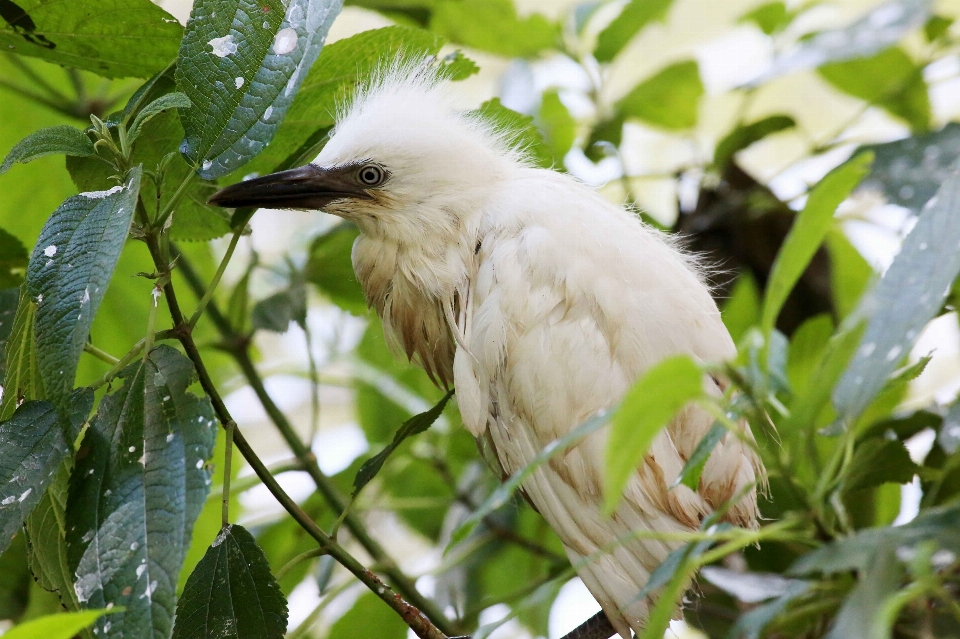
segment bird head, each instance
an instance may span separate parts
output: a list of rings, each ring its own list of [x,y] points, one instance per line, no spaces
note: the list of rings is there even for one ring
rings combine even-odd
[[[364,233],[415,243],[440,230],[449,230],[460,225],[464,216],[479,209],[492,184],[511,169],[526,163],[523,152],[512,148],[505,133],[496,130],[478,115],[456,109],[439,73],[425,64],[415,68],[393,67],[376,75],[375,79],[358,90],[353,100],[341,109],[328,141],[314,161],[304,166],[248,180],[223,188],[210,199],[211,204],[227,207],[322,210],[355,222]]]

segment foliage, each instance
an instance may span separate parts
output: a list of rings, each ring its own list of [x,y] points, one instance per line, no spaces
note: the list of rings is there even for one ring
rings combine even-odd
[[[893,0],[873,6],[846,26],[807,32],[816,3],[766,2],[744,11],[736,24],[774,42],[775,57],[765,72],[717,97],[703,57],[670,56],[615,92],[606,83],[678,10],[681,0],[581,2],[557,18],[521,11],[509,0],[347,0],[397,23],[323,45],[340,0],[197,0],[186,28],[147,0],[75,0],[69,3],[0,0],[0,149],[0,380],[0,614],[14,621],[11,638],[405,636],[408,627],[427,638],[493,631],[483,612],[499,604],[531,634],[542,636],[560,585],[574,574],[558,539],[520,496],[526,478],[589,436],[607,436],[605,499],[609,510],[662,427],[692,401],[717,419],[670,482],[695,490],[715,447],[746,419],[770,476],[759,529],[744,531],[709,515],[653,573],[643,594],[658,592],[646,636],[660,638],[685,590],[701,577],[684,617],[713,638],[960,636],[957,527],[960,523],[960,405],[916,398],[913,383],[931,359],[912,352],[922,331],[960,302],[960,126],[938,116],[931,72],[958,53],[954,17],[928,0]],[[205,203],[217,187],[309,162],[326,142],[338,110],[384,63],[437,65],[454,82],[479,70],[459,46],[510,59],[525,72],[554,55],[580,68],[594,85],[573,98],[566,86],[540,86],[525,113],[510,110],[506,96],[474,104],[471,113],[505,131],[537,166],[574,172],[583,156],[618,163],[622,174],[602,191],[612,199],[640,203],[644,180],[697,192],[669,225],[727,270],[716,274],[716,294],[739,353],[730,363],[668,358],[641,376],[622,400],[544,447],[530,464],[508,477],[493,477],[449,402],[453,395],[392,354],[352,272],[350,250],[359,230],[350,225],[316,225],[279,259],[242,250],[254,210],[226,214]],[[873,198],[896,204],[907,221],[899,251],[881,277],[847,237],[843,209]],[[334,474],[322,472],[312,440],[327,408],[318,387],[347,387],[368,452]],[[809,135],[806,103],[761,109],[763,92],[800,73],[858,107],[855,117],[825,139]],[[786,196],[751,171],[751,155],[781,135],[809,140],[803,160],[825,168],[803,193]],[[310,442],[298,412],[285,412],[267,390],[271,345],[304,339],[303,358],[283,367],[311,381]],[[289,450],[277,466],[265,466],[223,397],[240,374]],[[690,143],[692,157],[666,175],[630,173],[628,132]],[[444,558],[431,573],[432,595],[382,544],[409,534]],[[321,595],[316,608],[298,628],[288,628],[286,596],[306,582]],[[241,507],[262,483],[288,514],[263,520]],[[304,471],[317,490],[294,500],[274,477]],[[920,512],[900,526],[901,486],[920,486]],[[903,129],[902,140],[872,132],[869,117],[883,117]],[[722,397],[703,393],[705,373],[730,381]],[[718,98],[740,106],[715,135]],[[917,435],[935,439],[929,454],[916,456]],[[350,606],[333,624],[316,622],[345,602]],[[316,317],[344,320],[318,331]],[[240,474],[238,455],[255,474]]]

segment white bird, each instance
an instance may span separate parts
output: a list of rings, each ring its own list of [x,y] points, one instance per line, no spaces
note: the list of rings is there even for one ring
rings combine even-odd
[[[664,357],[684,353],[699,361],[725,361],[736,351],[697,264],[666,235],[645,225],[634,212],[613,204],[571,176],[533,167],[522,149],[511,148],[508,135],[476,115],[456,110],[444,82],[427,68],[392,67],[363,89],[342,112],[327,144],[312,164],[228,186],[211,200],[222,206],[321,209],[355,223],[362,232],[352,250],[354,268],[368,301],[382,319],[386,335],[443,387],[453,382],[463,422],[506,477],[529,463],[545,446],[604,409],[613,408],[636,379]],[[696,530],[704,517],[745,489],[745,496],[730,507],[724,519],[742,527],[755,527],[758,515],[754,485],[764,477],[760,460],[738,439],[728,433],[709,458],[696,492],[673,482],[714,419],[692,404],[659,435],[627,486],[623,500],[611,518],[601,514],[606,434],[601,430],[539,468],[522,486],[525,495],[558,534],[572,563],[620,636],[643,631],[652,599],[637,599],[651,573],[678,543],[629,537],[632,531],[686,532]],[[705,376],[707,391],[720,395],[722,381]]]

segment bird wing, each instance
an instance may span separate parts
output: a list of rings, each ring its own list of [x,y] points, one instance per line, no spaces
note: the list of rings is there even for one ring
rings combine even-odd
[[[479,213],[476,260],[468,282],[461,288],[457,327],[463,342],[455,354],[454,377],[465,426],[491,443],[502,468],[508,475],[527,465],[541,449],[602,409],[615,406],[634,380],[662,358],[683,352],[699,360],[722,360],[735,354],[734,346],[694,265],[666,237],[642,224],[633,214],[611,204],[569,177],[531,169],[524,178],[510,184]],[[747,447],[728,434],[707,463],[697,493],[684,486],[669,488],[713,420],[704,410],[690,405],[657,438],[626,489],[623,502],[611,519],[601,515],[606,432],[597,432],[541,467],[523,485],[524,491],[560,537],[584,581],[624,638],[643,627],[649,602],[635,598],[653,570],[677,544],[634,535],[637,530],[667,533],[696,529],[703,517],[754,481],[760,466]],[[753,525],[756,518],[755,496],[750,493],[726,515],[740,525]],[[716,383],[707,377],[708,391],[720,393]]]

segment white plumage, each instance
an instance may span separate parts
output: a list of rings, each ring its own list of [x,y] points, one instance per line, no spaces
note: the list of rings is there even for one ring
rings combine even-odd
[[[635,213],[613,204],[570,176],[534,167],[487,122],[454,109],[442,83],[428,70],[393,69],[366,89],[343,111],[328,143],[312,165],[341,176],[372,163],[385,170],[385,181],[359,197],[334,197],[323,209],[357,223],[362,232],[353,249],[354,267],[370,304],[382,318],[386,334],[442,385],[454,384],[463,421],[470,432],[492,450],[504,477],[525,466],[543,447],[603,409],[613,407],[641,374],[664,357],[684,353],[701,362],[732,358],[736,350],[696,266],[667,236],[644,225]],[[540,468],[522,485],[525,494],[558,534],[584,582],[623,638],[643,629],[650,600],[636,600],[650,573],[677,544],[646,539],[619,540],[638,530],[671,532],[696,530],[704,516],[762,477],[761,463],[742,442],[728,434],[708,461],[697,492],[671,485],[713,419],[692,405],[660,435],[627,487],[625,497],[611,519],[600,514],[606,434],[602,430]],[[756,527],[756,494],[751,490],[727,512],[726,519],[740,526]],[[722,380],[704,379],[709,391],[719,393]]]

